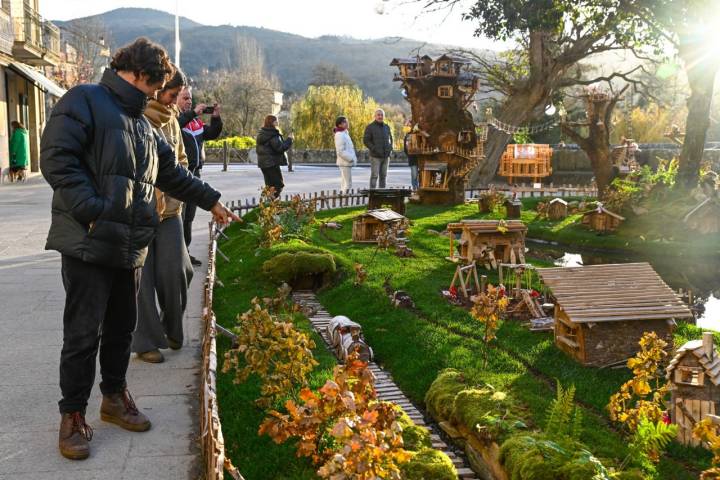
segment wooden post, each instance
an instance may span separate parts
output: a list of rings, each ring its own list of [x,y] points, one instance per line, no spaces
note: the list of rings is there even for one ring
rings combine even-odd
[[[228,145],[226,140],[224,141],[223,142],[223,151],[222,155],[223,159],[223,170],[221,170],[225,172],[228,171],[229,159]]]
[[[480,280],[481,293],[482,291],[483,293],[486,289],[487,285],[487,275],[481,275]]]

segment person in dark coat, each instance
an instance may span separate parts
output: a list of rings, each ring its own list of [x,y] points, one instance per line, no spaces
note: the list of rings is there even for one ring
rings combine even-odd
[[[182,201],[193,201],[212,213],[216,221],[223,224],[238,218],[219,202],[220,194],[177,163],[173,150],[155,130],[143,115],[148,99],[161,89],[173,71],[165,49],[143,37],[116,52],[100,83],[76,86],[68,91],[53,109],[42,136],[40,160],[42,174],[53,189],[52,220],[46,247],[60,252],[62,257],[61,273],[66,295],[63,323],[63,344],[60,361],[61,415],[59,448],[62,455],[71,459],[87,459],[92,431],[85,421],[85,411],[94,381],[98,351],[102,377],[100,418],[131,431],[145,431],[151,427],[150,421],[136,406],[127,389],[126,378],[133,332],[137,318],[137,293],[148,246],[158,225],[154,186]]]
[[[262,171],[266,187],[273,187],[275,198],[279,197],[284,186],[282,174],[280,167],[287,164],[286,152],[291,148],[293,141],[293,137],[291,133],[286,140],[284,139],[278,128],[278,120],[276,116],[272,115],[267,115],[264,121],[263,127],[259,130],[256,140],[256,150],[258,162],[258,166]]]
[[[367,125],[363,138],[363,143],[369,151],[371,165],[370,188],[377,188],[379,179],[379,188],[385,188],[389,162],[389,158],[392,152],[393,139],[390,127],[384,122],[385,114],[382,109],[378,109],[375,113],[374,121]]]
[[[178,121],[182,130],[182,138],[189,164],[188,168],[196,177],[200,178],[205,156],[204,145],[204,140],[213,140],[219,137],[222,132],[223,124],[221,117],[221,108],[219,104],[214,104],[209,125],[204,123],[201,116],[208,105],[201,103],[192,109],[192,90],[190,86],[185,86],[178,96],[177,103],[180,113]],[[198,204],[187,202],[183,208],[183,228],[186,247],[190,245],[192,238],[192,225]],[[202,263],[194,257],[190,256],[191,263],[197,267]]]
[[[406,131],[407,130],[403,141],[404,147],[404,152],[406,155],[408,160],[408,164],[410,168],[411,176],[411,186],[413,191],[417,191],[419,187],[418,174],[418,160],[417,155],[410,154],[408,149],[408,145],[412,131],[411,130],[411,125],[409,122],[405,127]]]

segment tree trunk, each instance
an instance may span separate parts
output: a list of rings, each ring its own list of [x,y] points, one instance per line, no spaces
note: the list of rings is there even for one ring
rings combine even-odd
[[[691,92],[688,102],[688,109],[685,138],[679,160],[678,177],[678,185],[690,189],[696,187],[699,177],[699,171],[703,156],[713,95],[714,84],[717,71],[720,66],[720,60],[717,55],[712,55],[704,48],[697,44],[686,42],[681,45],[680,52],[684,62]]]
[[[613,166],[609,149],[605,146],[597,146],[597,147],[586,152],[590,160],[593,170],[595,176],[595,180],[598,192],[598,197],[601,201],[605,198],[609,186],[613,178]]]

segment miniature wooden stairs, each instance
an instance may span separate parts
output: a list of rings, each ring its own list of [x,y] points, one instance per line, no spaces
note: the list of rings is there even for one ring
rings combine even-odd
[[[422,414],[410,401],[393,381],[391,375],[380,367],[374,362],[370,362],[369,367],[376,379],[376,389],[380,400],[391,402],[397,405],[404,410],[416,425],[427,427]],[[295,303],[310,307],[315,313],[309,317],[312,326],[323,339],[327,346],[331,351],[329,338],[327,336],[327,327],[332,317],[321,305],[312,291],[294,291],[292,296]],[[462,459],[457,456],[439,436],[431,431],[432,448],[442,451],[451,459],[457,470],[459,478],[465,480],[478,480],[475,473],[471,469],[466,467]]]

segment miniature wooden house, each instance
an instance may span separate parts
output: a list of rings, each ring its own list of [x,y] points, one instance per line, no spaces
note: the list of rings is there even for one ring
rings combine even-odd
[[[625,219],[625,218],[615,213],[608,210],[601,205],[598,205],[598,207],[592,210],[583,213],[582,224],[587,226],[592,230],[600,232],[608,232],[616,230]]]
[[[634,140],[623,137],[620,144],[614,147],[611,152],[611,156],[614,168],[620,177],[625,177],[630,173],[639,169],[639,165],[636,160],[635,155],[639,150],[638,144]]]
[[[507,146],[501,158],[498,175],[508,178],[508,183],[512,184],[514,179],[521,178],[525,178],[530,179],[534,182],[538,182],[542,179],[552,174],[552,164],[551,162],[553,150],[549,145],[537,144],[513,144]]]
[[[692,436],[693,427],[708,414],[713,415],[720,411],[720,355],[715,348],[712,333],[705,331],[701,340],[690,341],[681,346],[667,368],[667,378],[670,385],[671,397],[669,409],[672,422],[678,426],[678,441],[686,444],[699,445],[700,441]]]
[[[497,268],[498,263],[525,263],[524,257],[525,249],[525,236],[528,228],[520,221],[514,220],[505,221],[499,220],[466,220],[460,222],[448,224],[447,228],[450,235],[450,254],[449,259],[455,261],[459,260],[468,263],[475,262],[480,265],[484,265],[488,268]],[[456,253],[455,245],[456,235],[458,235],[459,257]]]
[[[692,318],[692,313],[679,297],[660,277],[648,263],[629,263],[625,264],[609,264],[578,267],[546,268],[537,270],[543,282],[549,289],[555,300],[554,318],[556,346],[584,365],[603,366],[622,362],[633,356],[639,349],[638,343],[644,332],[656,332],[660,337],[670,341],[676,318]]]
[[[455,77],[459,75],[464,67],[470,64],[470,60],[454,55],[445,54],[436,59],[434,73],[436,76]]]
[[[560,198],[555,198],[549,202],[547,209],[547,215],[548,219],[555,221],[565,219],[568,215],[568,202]]]
[[[504,206],[506,210],[506,219],[520,219],[521,217],[522,202],[516,198],[509,198],[504,201]]]
[[[450,177],[448,170],[448,166],[447,162],[439,162],[424,162],[423,168],[419,171],[419,187],[428,190],[439,190],[443,191],[447,190]]]
[[[354,242],[365,243],[375,243],[379,234],[383,233],[389,229],[395,229],[399,230],[406,220],[404,216],[390,209],[378,209],[374,210],[369,210],[358,216],[353,220],[352,238]]]

